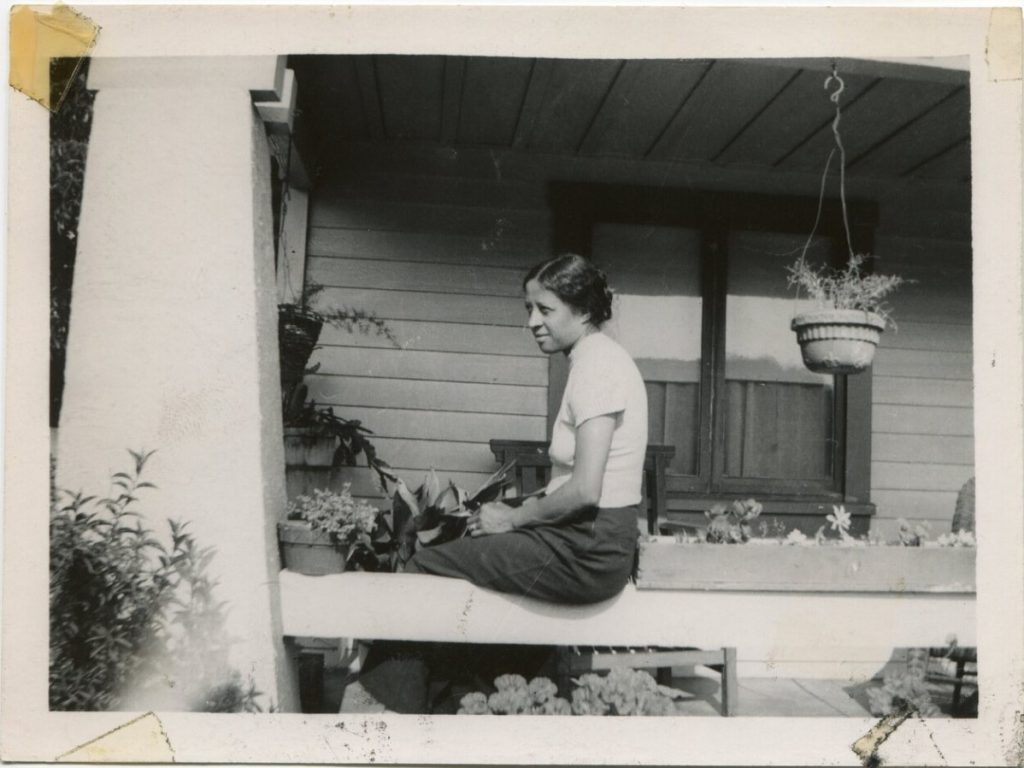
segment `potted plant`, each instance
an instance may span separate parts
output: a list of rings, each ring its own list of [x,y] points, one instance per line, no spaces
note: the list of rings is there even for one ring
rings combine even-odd
[[[378,458],[374,446],[366,436],[374,434],[358,420],[339,417],[330,406],[319,406],[312,400],[286,415],[284,433],[285,440],[286,466],[329,467],[356,466],[359,455],[364,456],[367,467],[375,472],[382,489],[387,489],[387,481],[393,479],[386,462]]]
[[[799,259],[788,268],[788,284],[799,292],[802,288],[819,305],[817,310],[795,316],[790,326],[797,336],[805,366],[816,374],[855,374],[870,367],[881,334],[890,322],[889,312],[883,303],[884,299],[904,282],[900,276],[868,274],[864,269],[865,255],[855,254],[851,240],[845,192],[845,151],[839,128],[841,117],[840,96],[845,86],[835,69],[824,84],[826,92],[834,81],[837,89],[828,96],[835,106],[835,116],[831,124],[835,144],[826,161],[819,193],[818,214]],[[840,201],[849,258],[845,268],[834,270],[824,267],[814,268],[807,262],[806,255],[820,221],[826,181],[831,162],[837,151],[840,156]]]
[[[466,525],[470,514],[484,504],[496,500],[514,480],[511,474],[516,460],[512,460],[499,467],[472,495],[449,480],[448,486],[442,486],[435,472],[431,470],[419,488],[413,492],[399,477],[388,475],[395,483],[392,512],[396,539],[394,551],[394,569],[399,570],[420,549],[454,540],[467,534]],[[504,498],[506,504],[517,507],[526,497]]]
[[[805,366],[813,372],[825,374],[851,374],[861,372],[871,365],[881,334],[891,322],[890,313],[882,301],[905,281],[901,276],[868,274],[863,271],[864,255],[852,254],[844,269],[831,271],[824,267],[814,268],[802,257],[789,267],[789,285],[803,291],[819,305],[814,311],[802,313],[793,318],[791,326],[796,334]]]
[[[300,495],[288,505],[286,520],[278,523],[278,535],[284,567],[306,575],[321,575],[344,572],[348,562],[373,554],[375,535],[386,534],[387,530],[380,511],[366,502],[352,497],[349,485],[345,484],[339,494],[325,489],[315,489],[311,495]]]

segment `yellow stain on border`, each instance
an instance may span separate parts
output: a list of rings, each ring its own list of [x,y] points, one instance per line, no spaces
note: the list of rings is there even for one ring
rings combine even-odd
[[[100,28],[88,18],[66,5],[59,5],[43,7],[22,5],[12,7],[10,21],[10,85],[52,111],[59,107],[84,58],[95,44]],[[55,58],[71,58],[77,61],[61,82],[51,84],[51,61]]]
[[[153,762],[166,763],[175,761],[174,751],[158,717],[152,713],[147,713],[56,758],[56,762],[72,762],[76,763],[99,762],[128,763]]]
[[[867,768],[880,765],[881,761],[878,755],[878,749],[897,729],[909,716],[909,712],[898,712],[885,717],[876,724],[863,736],[854,743],[851,748],[859,757],[863,765]]]

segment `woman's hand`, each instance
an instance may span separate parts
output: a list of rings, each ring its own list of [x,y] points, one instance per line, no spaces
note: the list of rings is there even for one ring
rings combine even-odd
[[[513,508],[499,502],[491,502],[481,506],[479,510],[470,516],[467,525],[467,530],[472,537],[504,533],[511,531],[515,528],[516,510]]]

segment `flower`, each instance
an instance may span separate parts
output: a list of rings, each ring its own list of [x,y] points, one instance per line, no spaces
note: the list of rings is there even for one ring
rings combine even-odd
[[[830,525],[832,530],[837,531],[842,535],[848,534],[851,523],[851,515],[845,509],[844,505],[833,505],[833,514],[826,516],[826,520]]]
[[[937,542],[940,547],[972,547],[976,546],[976,539],[971,531],[961,530],[956,532],[943,534],[938,537]]]
[[[473,692],[462,697],[458,714],[487,715],[491,714],[488,704],[488,698],[483,692]]]
[[[537,677],[529,682],[528,687],[529,692],[535,705],[542,705],[546,702],[557,696],[557,687],[550,679],[543,677]]]
[[[350,490],[350,484],[346,483],[340,493],[322,489],[314,489],[312,495],[299,495],[288,506],[287,519],[307,522],[313,530],[329,534],[335,543],[342,546],[359,542],[369,545],[371,535],[377,527],[380,511],[363,500],[353,499]]]
[[[787,536],[784,543],[791,545],[805,545],[809,543],[810,539],[803,532],[798,529],[793,529]]]

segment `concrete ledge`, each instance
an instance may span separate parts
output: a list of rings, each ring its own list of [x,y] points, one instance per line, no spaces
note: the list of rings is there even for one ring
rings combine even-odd
[[[284,635],[455,642],[572,645],[646,645],[714,647],[756,645],[774,647],[902,647],[943,645],[950,634],[956,634],[960,645],[976,645],[975,600],[969,595],[798,592],[768,593],[755,591],[639,590],[631,585],[615,599],[588,606],[564,606],[488,591],[461,580],[409,574],[347,573],[313,578],[282,570],[279,581]]]

